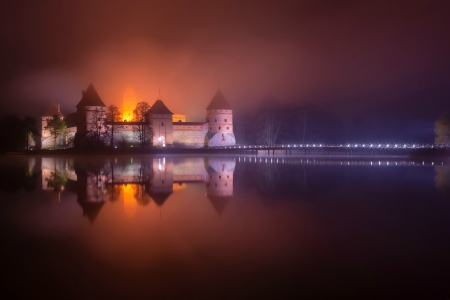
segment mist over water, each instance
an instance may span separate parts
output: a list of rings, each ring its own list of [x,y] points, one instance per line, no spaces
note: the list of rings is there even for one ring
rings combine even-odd
[[[448,296],[450,233],[450,169],[448,161],[414,160],[403,158],[331,158],[283,156],[268,157],[234,156],[124,156],[105,157],[3,157],[0,161],[0,228],[3,239],[1,250],[3,261],[2,275],[7,291],[19,296],[31,293],[36,296],[115,298],[215,298],[219,299],[259,297],[264,298],[284,298],[294,294],[306,297],[338,297],[352,298],[409,297],[442,298]]]

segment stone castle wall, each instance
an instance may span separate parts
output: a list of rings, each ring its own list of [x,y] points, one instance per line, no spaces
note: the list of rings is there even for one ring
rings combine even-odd
[[[187,148],[201,148],[205,147],[205,142],[206,130],[174,130],[173,133],[173,139],[174,137],[173,143],[174,147]]]

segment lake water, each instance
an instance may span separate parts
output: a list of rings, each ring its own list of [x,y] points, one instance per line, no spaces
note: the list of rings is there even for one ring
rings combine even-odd
[[[0,157],[0,209],[2,294],[21,296],[96,299],[163,298],[218,299],[351,298],[361,299],[376,298],[448,299],[450,295],[450,163],[444,160],[412,160],[403,157],[385,158],[355,158],[215,156],[124,156],[33,157],[13,156]]]

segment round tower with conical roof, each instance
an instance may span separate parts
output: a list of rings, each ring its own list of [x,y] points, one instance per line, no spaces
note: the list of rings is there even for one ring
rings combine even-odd
[[[218,90],[210,103],[206,109],[206,121],[208,125],[208,132],[206,138],[206,146],[226,146],[235,145],[236,143],[235,137],[233,131],[233,111],[231,107],[220,90]]]

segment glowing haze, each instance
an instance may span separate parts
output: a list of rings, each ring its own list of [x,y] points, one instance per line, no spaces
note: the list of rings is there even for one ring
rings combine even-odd
[[[71,112],[91,80],[105,103],[122,107],[124,91],[130,84],[137,94],[137,101],[147,101],[150,105],[156,100],[160,89],[162,99],[173,112],[187,114],[190,120],[203,119],[205,108],[219,86],[233,107],[245,110],[265,97],[275,97],[283,101],[326,103],[331,107],[346,103],[358,114],[364,111],[402,110],[408,103],[409,116],[419,115],[430,101],[442,111],[450,95],[448,89],[450,58],[449,25],[448,14],[450,3],[445,1],[311,1],[192,1],[14,1],[1,5],[0,14],[2,45],[0,52],[1,70],[2,113],[39,115],[50,102],[61,103],[63,113]],[[435,111],[428,114],[434,117]]]

